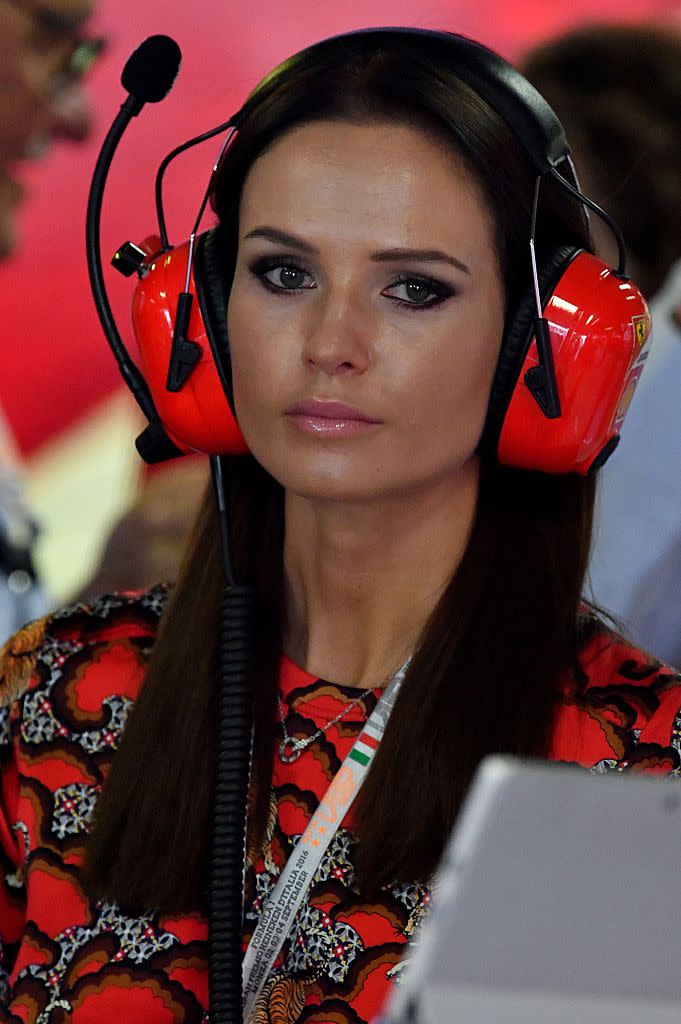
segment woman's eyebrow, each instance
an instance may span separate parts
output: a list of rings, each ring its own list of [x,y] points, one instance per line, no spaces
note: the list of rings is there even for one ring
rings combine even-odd
[[[381,262],[406,261],[433,262],[442,262],[447,263],[468,274],[471,273],[469,267],[455,257],[440,250],[396,248],[374,253],[371,257],[372,261]]]
[[[466,274],[470,274],[470,270],[467,265],[455,257],[437,249],[415,249],[398,247],[373,253],[370,258],[375,262],[404,262],[408,261],[431,262],[441,262],[448,263]],[[256,238],[262,238],[297,249],[313,255],[319,255],[319,249],[295,235],[269,226],[260,226],[245,234],[245,239]]]
[[[245,239],[254,238],[262,238],[291,247],[295,248],[313,255],[319,255],[319,250],[307,242],[290,233],[270,227],[263,226],[253,229],[244,236]]]

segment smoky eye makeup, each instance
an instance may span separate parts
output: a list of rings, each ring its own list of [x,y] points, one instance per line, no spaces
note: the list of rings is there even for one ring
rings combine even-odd
[[[267,254],[248,261],[248,270],[268,292],[288,298],[317,287],[313,274],[298,255],[287,254]],[[397,307],[412,312],[425,311],[439,306],[459,292],[457,288],[435,277],[418,273],[402,272],[381,290],[380,294]]]
[[[267,290],[279,294],[294,294],[301,291],[316,288],[313,275],[298,257],[287,255],[272,255],[256,258],[248,264],[249,270]]]
[[[380,293],[400,307],[415,312],[431,309],[440,305],[448,299],[457,294],[457,289],[441,280],[425,275],[403,273]],[[389,294],[400,290],[403,295]]]

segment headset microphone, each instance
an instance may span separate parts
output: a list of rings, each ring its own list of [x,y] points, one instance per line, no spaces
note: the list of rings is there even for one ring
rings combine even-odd
[[[126,128],[147,102],[160,102],[171,89],[180,67],[181,51],[176,42],[165,35],[154,35],[145,40],[129,58],[122,73],[121,83],[129,94],[123,103],[103,143],[93,175],[88,200],[86,223],[86,249],[89,278],[97,311],[104,333],[126,383],[150,425],[138,440],[138,450],[146,449],[154,454],[148,461],[159,461],[182,454],[182,450],[171,441],[164,430],[147,383],[128,353],[114,320],[103,276],[100,249],[100,226],[102,201],[111,161]],[[117,255],[126,271],[132,272],[149,253],[127,242]]]
[[[172,87],[179,71],[181,60],[181,52],[177,43],[166,35],[154,35],[145,40],[133,53],[128,60],[121,75],[121,81],[124,88],[139,104],[138,113],[146,102],[158,102],[164,99]]]

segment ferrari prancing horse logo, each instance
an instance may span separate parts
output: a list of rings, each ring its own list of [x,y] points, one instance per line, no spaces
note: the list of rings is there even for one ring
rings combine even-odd
[[[642,349],[648,338],[651,326],[651,319],[648,313],[632,317],[632,324],[634,329],[635,337],[639,350]]]

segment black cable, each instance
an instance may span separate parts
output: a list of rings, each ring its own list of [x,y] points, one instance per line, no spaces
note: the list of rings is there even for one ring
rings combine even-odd
[[[243,1015],[242,974],[243,890],[246,843],[246,815],[250,774],[252,720],[250,688],[248,682],[253,612],[253,588],[237,585],[228,588],[224,595],[219,653],[220,671],[214,806],[210,871],[209,960],[210,1015],[212,1024],[241,1024]]]
[[[255,597],[254,587],[237,584],[234,578],[230,549],[230,486],[219,456],[212,456],[211,467],[220,517],[222,545],[227,584],[223,601],[219,648],[220,685],[219,689],[214,807],[210,869],[209,946],[209,981],[210,1015],[212,1024],[243,1024],[242,972],[243,893],[248,798],[252,749],[252,702],[249,681],[249,666],[252,647]]]
[[[618,265],[614,273],[619,277],[627,279],[625,245],[623,236],[618,226],[605,210],[581,192],[561,175],[556,168],[552,167],[550,172],[555,179],[572,195],[582,204],[587,207],[599,217],[608,227],[615,239],[618,249]]]
[[[86,247],[88,271],[96,308],[106,338],[117,362],[120,371],[127,385],[145,416],[150,421],[158,418],[151,394],[144,379],[130,357],[117,328],[110,305],[103,277],[100,246],[100,224],[103,193],[112,158],[120,140],[131,119],[140,111],[140,100],[132,95],[127,97],[109,130],[98,157],[89,193],[86,220]]]
[[[227,587],[236,586],[236,580],[232,562],[230,549],[231,527],[231,490],[228,477],[224,474],[221,456],[210,456],[210,463],[219,517],[223,562]]]
[[[173,160],[187,150],[210,139],[232,127],[232,119],[178,146],[165,157],[158,169],[155,182],[155,202],[159,229],[163,250],[170,248],[163,206],[163,181],[166,169]],[[202,210],[205,206],[205,199]]]

